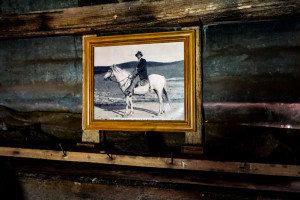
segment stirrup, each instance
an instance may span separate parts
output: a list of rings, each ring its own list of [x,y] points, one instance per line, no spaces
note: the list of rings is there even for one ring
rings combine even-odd
[[[131,97],[132,95],[132,93],[130,91],[126,90],[125,93],[127,96]]]

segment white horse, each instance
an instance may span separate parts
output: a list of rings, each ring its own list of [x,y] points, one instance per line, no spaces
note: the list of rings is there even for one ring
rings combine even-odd
[[[116,81],[119,85],[121,90],[125,95],[126,101],[126,108],[124,116],[126,116],[125,117],[134,113],[133,110],[133,105],[132,98],[131,94],[130,96],[125,93],[126,89],[130,86],[132,80],[131,77],[131,73],[125,70],[120,69],[120,68],[115,65],[114,65],[109,68],[109,69],[105,75],[104,74],[104,79],[107,80],[112,80],[112,77],[115,77]],[[159,110],[157,114],[157,115],[162,114],[165,112],[164,108],[163,97],[162,95],[164,94],[168,102],[169,102],[168,96],[166,90],[166,80],[164,76],[156,74],[152,74],[148,76],[149,84],[146,84],[146,86],[140,86],[140,88],[145,87],[143,88],[147,88],[144,91],[144,89],[135,88],[133,94],[145,94],[149,92],[150,90],[154,90],[156,93],[158,97],[159,103]],[[128,110],[130,107],[130,112],[128,115]]]

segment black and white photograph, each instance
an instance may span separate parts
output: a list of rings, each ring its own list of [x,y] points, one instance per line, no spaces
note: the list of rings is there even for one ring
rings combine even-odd
[[[196,96],[195,87],[196,83],[195,78],[195,30],[189,30],[185,31],[176,31],[122,35],[106,36],[84,36],[83,56],[83,130],[117,130],[140,131],[194,131],[196,127],[195,124],[195,108]]]
[[[94,86],[93,96],[94,102],[94,120],[184,120],[185,112],[185,108],[184,99],[185,95],[184,66],[184,42],[167,42],[163,43],[138,44],[130,45],[108,46],[94,47],[94,66],[93,70]]]

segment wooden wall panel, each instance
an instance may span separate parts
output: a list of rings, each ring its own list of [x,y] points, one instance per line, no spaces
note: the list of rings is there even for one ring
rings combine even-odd
[[[300,74],[299,57],[300,38],[299,19],[283,20],[247,23],[228,24],[204,27],[203,48],[203,92],[205,123],[206,153],[217,154],[221,157],[242,159],[275,160],[281,162],[300,163],[299,148],[293,141],[299,140],[300,128],[299,114],[300,110],[299,97],[300,91],[299,84]]]
[[[60,37],[39,38],[12,40],[4,40],[0,42],[0,70],[1,74],[0,81],[0,104],[20,111],[57,111],[81,113],[82,91],[81,93],[82,83],[82,58],[82,46],[81,37],[71,36],[62,36]]]
[[[76,7],[78,4],[78,0],[50,0],[52,1],[44,0],[35,1],[37,0],[17,0],[19,1],[11,0],[3,0],[1,1],[0,2],[0,15],[11,14],[24,13],[34,11],[44,10],[57,9],[67,8],[72,7]]]
[[[252,199],[299,199],[300,192],[299,187],[299,178],[295,177],[284,177],[272,176],[223,173],[204,172],[194,171],[147,168],[140,169],[135,167],[130,167],[84,163],[64,162],[28,159],[5,158],[1,161],[0,186],[1,197],[5,199],[30,199],[34,198],[43,199],[148,199],[208,199],[212,200],[231,199],[247,200]]]
[[[217,156],[231,160],[243,160],[293,163],[300,164],[299,154],[300,150],[295,141],[299,140],[299,98],[300,90],[297,86],[300,75],[299,57],[299,18],[292,18],[299,16],[298,2],[259,1],[255,5],[248,0],[239,5],[234,1],[228,2],[212,1],[178,1],[174,6],[164,7],[160,5],[171,5],[170,1],[135,1],[86,7],[38,12],[20,15],[0,16],[1,38],[36,36],[40,38],[0,40],[0,105],[20,111],[28,111],[26,118],[19,120],[20,112],[9,112],[3,107],[1,115],[1,137],[9,139],[19,136],[25,142],[27,132],[37,134],[36,124],[42,126],[41,130],[47,134],[70,138],[67,134],[74,134],[78,136],[78,128],[81,124],[78,118],[74,121],[74,128],[64,135],[63,131],[67,130],[71,120],[57,128],[54,124],[60,117],[47,121],[38,121],[32,111],[56,112],[67,117],[69,113],[81,113],[81,84],[82,68],[81,61],[81,36],[61,36],[44,38],[39,36],[44,36],[90,32],[92,27],[107,34],[111,31],[122,31],[162,25],[167,26],[178,24],[178,19],[183,20],[190,17],[200,18],[205,24],[202,32],[203,58],[203,92],[206,147],[204,151],[206,155]],[[162,149],[179,145],[184,142],[183,134],[164,133],[151,135],[151,144]],[[113,145],[120,142],[132,140],[137,134],[109,132],[107,136],[107,142]],[[231,20],[245,20],[287,17],[291,18],[282,20],[228,23]],[[21,130],[20,126],[26,126],[26,131]],[[216,22],[226,22],[226,24],[212,24]],[[82,20],[72,19],[74,15]],[[178,13],[173,9],[180,9]],[[98,12],[103,8],[104,12]]]
[[[207,1],[189,0],[166,0],[162,1],[136,1],[124,2],[116,4],[109,4],[63,9],[27,13],[19,15],[0,16],[0,38],[30,37],[58,35],[83,34],[91,33],[95,29],[100,32],[128,30],[155,27],[178,25],[178,21],[193,18],[200,19],[204,24],[234,21],[242,21],[262,19],[270,19],[288,17],[296,17],[300,15],[299,11],[300,1],[295,1],[259,0],[254,3],[250,0],[239,1],[205,0]]]

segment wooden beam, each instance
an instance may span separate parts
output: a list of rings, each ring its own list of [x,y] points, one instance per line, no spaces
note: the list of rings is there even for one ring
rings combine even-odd
[[[64,162],[58,162],[43,160],[30,160],[30,162],[26,159],[7,158],[2,160],[6,170],[8,170],[14,174],[18,174],[17,179],[27,178],[39,180],[41,176],[44,182],[44,175],[47,174],[47,180],[51,179],[59,182],[68,180],[74,182],[99,184],[103,185],[113,185],[117,182],[119,187],[121,185],[140,187],[149,187],[166,188],[166,184],[170,188],[185,188],[199,190],[203,186],[207,186],[213,189],[217,188],[224,192],[222,189],[232,189],[236,191],[239,189],[245,189],[249,192],[261,191],[270,192],[275,192],[277,199],[280,192],[285,192],[284,196],[288,193],[295,193],[300,194],[300,180],[296,177],[281,177],[254,175],[249,176],[244,174],[237,174],[233,175],[229,173],[213,173],[177,170],[166,170],[153,168],[149,168],[141,170],[137,168],[107,165],[97,165],[84,163]],[[11,177],[15,180],[15,176]]]
[[[18,157],[25,158],[43,159],[50,160],[93,163],[121,165],[129,166],[146,167],[157,168],[180,169],[185,170],[208,171],[223,172],[238,173],[251,174],[268,175],[281,176],[300,177],[300,166],[294,165],[269,164],[257,163],[234,162],[224,161],[201,160],[191,159],[172,158],[154,157],[133,156],[123,155],[110,155],[93,153],[73,152],[65,152],[50,150],[31,149],[7,147],[0,147],[0,156]]]
[[[18,15],[8,15],[0,17],[0,38],[32,37],[57,35],[86,34],[93,32],[93,29],[100,31],[116,31],[149,27],[178,25],[178,20],[183,20],[186,18],[199,18],[204,24],[231,21],[270,19],[286,17],[298,17],[300,14],[300,1],[258,0],[254,2],[250,0],[245,0],[239,1],[235,0],[231,1],[213,0],[165,0],[163,1],[134,1],[115,4],[108,4],[64,9],[45,11],[32,12]]]

